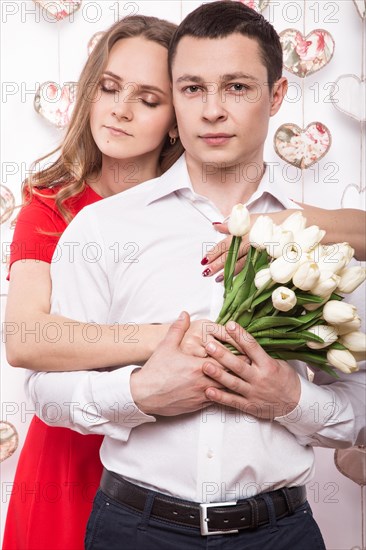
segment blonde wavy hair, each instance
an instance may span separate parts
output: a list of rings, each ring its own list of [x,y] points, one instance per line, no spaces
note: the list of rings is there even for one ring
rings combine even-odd
[[[92,103],[97,94],[100,83],[100,79],[107,65],[109,54],[115,43],[121,39],[140,36],[157,43],[168,49],[172,37],[177,25],[158,18],[137,15],[127,17],[116,23],[104,33],[92,51],[80,76],[76,100],[72,116],[63,143],[53,151],[38,159],[33,163],[30,171],[31,175],[23,182],[22,191],[23,203],[28,202],[34,193],[42,196],[42,189],[51,188],[58,184],[60,188],[54,197],[57,208],[65,221],[69,223],[73,216],[64,203],[68,199],[82,192],[85,187],[85,179],[101,170],[102,156],[92,136],[90,125],[90,112]],[[179,140],[172,146],[167,135],[160,157],[160,166],[163,173],[182,155],[184,149]],[[36,165],[53,155],[60,151],[59,157],[47,167],[41,170],[35,170]]]

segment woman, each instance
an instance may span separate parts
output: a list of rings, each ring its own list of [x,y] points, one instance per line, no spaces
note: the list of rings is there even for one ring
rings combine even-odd
[[[24,327],[39,325],[45,347],[41,352],[36,342],[25,342],[19,355],[19,342],[9,340],[7,348],[9,362],[15,365],[64,370],[105,367],[147,360],[167,330],[160,326],[139,326],[139,345],[128,342],[126,327],[121,327],[121,337],[116,339],[116,331],[103,326],[102,346],[94,345],[83,336],[84,325],[74,324],[71,344],[70,332],[64,333],[60,341],[50,346],[53,317],[49,315],[51,283],[50,278],[50,262],[60,235],[74,215],[86,205],[155,177],[168,168],[183,152],[177,137],[167,66],[167,50],[175,25],[155,18],[135,16],[116,23],[103,37],[91,54],[81,74],[74,113],[58,158],[50,167],[35,173],[24,183],[23,192],[25,203],[17,221],[11,253],[11,275],[6,322],[21,321]],[[84,437],[68,429],[50,428],[34,417],[19,462],[12,497],[9,508],[3,549],[72,550],[82,549],[86,522],[91,510],[91,503],[99,483],[101,472],[99,449],[102,437],[96,436]],[[204,354],[203,348],[191,338],[186,350]]]
[[[129,338],[129,327],[101,326],[101,338],[96,342],[87,337],[86,325],[49,314],[51,285],[49,273],[49,265],[59,237],[69,221],[83,206],[154,177],[169,167],[182,151],[174,121],[166,61],[166,50],[175,25],[153,18],[135,16],[126,19],[112,26],[93,51],[81,75],[77,103],[59,158],[50,168],[36,173],[24,185],[24,197],[27,202],[18,218],[12,249],[11,264],[11,279],[7,311],[7,322],[23,323],[25,327],[39,327],[40,341],[23,342],[21,331],[7,340],[7,353],[10,364],[37,370],[68,370],[95,369],[146,361],[167,330],[166,326],[139,326],[139,341],[136,345]],[[3,550],[27,548],[66,550],[83,548],[83,538],[93,496],[99,484],[101,469],[98,454],[101,438],[97,436],[84,437],[65,429],[47,427],[39,419],[33,419],[22,453],[15,481],[15,490],[10,503]],[[201,322],[197,321],[193,326],[184,348],[202,357],[205,353],[200,344],[199,334]],[[51,329],[57,330],[56,338]]]

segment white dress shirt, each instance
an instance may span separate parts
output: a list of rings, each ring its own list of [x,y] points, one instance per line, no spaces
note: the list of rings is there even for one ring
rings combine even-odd
[[[180,416],[155,418],[138,410],[131,397],[129,379],[135,365],[109,371],[82,371],[63,373],[32,373],[28,379],[29,393],[42,418],[50,425],[69,427],[82,433],[105,434],[100,459],[105,467],[140,485],[196,502],[225,501],[247,497],[262,491],[306,483],[312,478],[314,465],[313,445],[335,447],[353,443],[362,420],[357,415],[364,397],[356,375],[344,375],[338,382],[322,372],[315,374],[314,383],[307,381],[305,364],[295,363],[301,379],[301,396],[299,404],[291,414],[268,421],[215,405],[201,411]],[[63,233],[52,264],[52,312],[85,322],[105,324],[122,323],[171,323],[183,309],[190,313],[192,320],[203,318],[215,320],[222,304],[223,286],[211,278],[202,277],[201,259],[208,249],[224,237],[212,228],[212,221],[225,221],[217,206],[192,188],[185,160],[183,156],[170,170],[161,177],[84,208]],[[298,207],[277,188],[273,170],[268,167],[258,189],[247,204],[251,212],[265,212]],[[89,339],[97,338],[97,329],[90,326]],[[126,339],[139,337],[131,329],[126,334]]]

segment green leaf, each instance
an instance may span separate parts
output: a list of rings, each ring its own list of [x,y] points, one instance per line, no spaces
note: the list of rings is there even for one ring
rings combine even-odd
[[[256,338],[268,338],[279,339],[283,338],[289,340],[302,340],[306,342],[311,341],[320,343],[324,343],[324,340],[318,336],[312,333],[307,331],[293,332],[289,332],[283,331],[277,329],[265,330],[250,333]]]
[[[256,338],[257,341],[266,351],[280,348],[281,349],[286,349],[293,350],[302,347],[306,344],[305,340],[299,339],[290,339],[280,338],[276,339],[272,338],[262,338],[258,337],[260,338]]]
[[[341,301],[345,298],[344,297],[336,293],[332,293],[329,299],[330,300],[334,300]]]
[[[311,303],[317,303],[321,304],[324,300],[322,297],[311,294],[304,293],[300,293],[296,292],[297,302],[300,305]]]
[[[335,342],[331,344],[327,349],[347,350],[349,349],[343,345],[342,344],[338,342]]]
[[[232,285],[234,274],[235,267],[237,259],[238,252],[241,241],[241,237],[237,237],[233,236],[225,264],[224,269],[224,280],[225,294],[232,289]]]
[[[267,352],[272,357],[276,359],[288,360],[297,360],[305,362],[307,365],[312,366],[318,369],[322,370],[331,376],[335,378],[339,378],[338,374],[326,363],[326,360],[322,361],[318,361],[316,356],[309,354],[295,351],[291,351],[287,352],[286,351],[282,352]]]
[[[247,330],[251,333],[260,330],[265,330],[268,328],[283,326],[288,326],[292,328],[296,328],[302,326],[302,323],[300,319],[289,317],[282,317],[278,316],[274,317],[270,316],[266,316],[257,319],[250,323]]]

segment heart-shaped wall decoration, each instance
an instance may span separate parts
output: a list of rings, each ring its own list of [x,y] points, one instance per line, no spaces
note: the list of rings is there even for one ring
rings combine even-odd
[[[270,0],[236,0],[261,13],[268,6],[270,2]]]
[[[362,487],[366,485],[366,446],[355,446],[348,448],[335,450],[334,459],[335,464],[338,470],[344,475]]]
[[[61,87],[55,82],[49,81],[40,85],[35,95],[34,104],[35,110],[43,117],[58,128],[63,128],[67,126],[70,120],[76,98],[77,84],[76,82],[68,82]]]
[[[366,0],[353,0],[359,15],[363,20],[366,16]]]
[[[334,40],[330,33],[322,29],[317,29],[309,33],[305,38],[298,29],[286,29],[280,33],[280,38],[283,51],[284,61],[284,67],[290,72],[302,78],[318,71],[328,64],[332,58],[334,52],[335,44]]]
[[[1,462],[10,457],[15,451],[18,445],[18,435],[16,430],[14,426],[8,422],[0,421],[0,462]]]
[[[15,201],[13,193],[4,185],[0,184],[0,223],[2,224],[8,220],[12,215],[14,211],[15,207]]]
[[[341,112],[361,122],[366,121],[366,80],[362,80],[353,74],[345,74],[347,75],[342,75],[335,81],[333,93],[332,93],[330,98],[335,108]]]
[[[365,195],[366,189],[356,185],[357,184],[350,184],[346,186],[343,192],[341,200],[341,208],[350,208],[365,209],[365,202],[366,198]]]
[[[100,31],[96,33],[90,38],[87,48],[88,52],[88,54],[89,56],[101,38],[105,33],[104,31]]]
[[[57,20],[61,20],[69,16],[80,8],[82,0],[34,0],[38,4],[42,7],[41,8],[46,10],[49,15]]]
[[[304,130],[292,123],[288,123],[280,126],[276,132],[274,139],[274,147],[277,154],[288,163],[300,169],[306,169],[313,165],[326,155],[330,148],[331,144],[331,135],[327,127],[319,122],[311,122]]]

